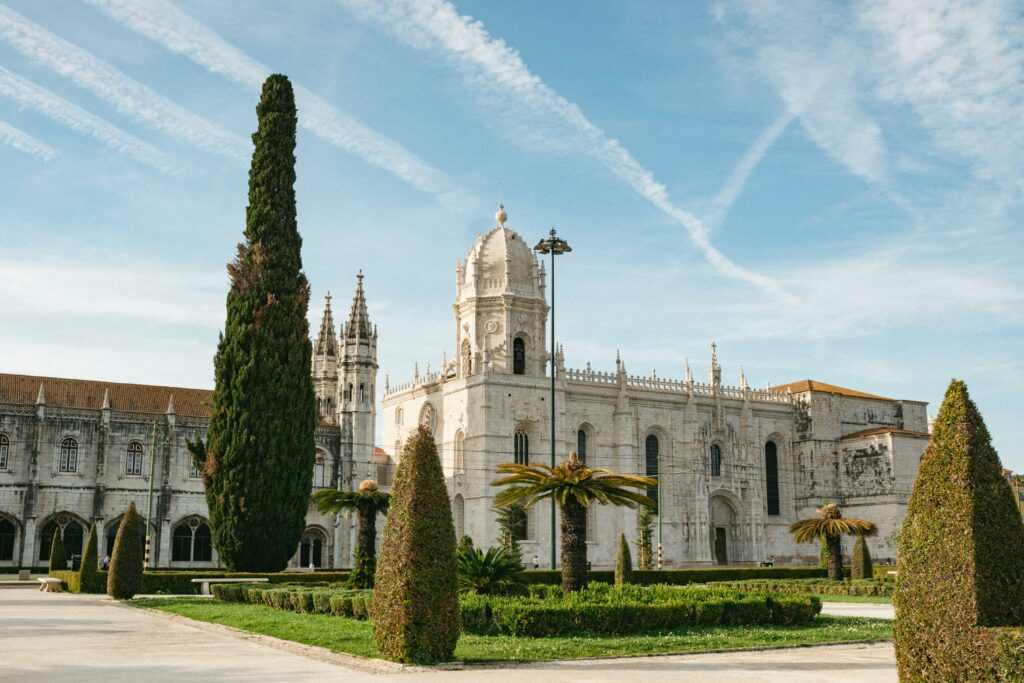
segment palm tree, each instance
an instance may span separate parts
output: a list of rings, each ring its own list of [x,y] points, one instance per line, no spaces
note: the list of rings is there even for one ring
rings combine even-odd
[[[630,507],[653,506],[655,502],[646,495],[646,489],[656,484],[655,479],[639,476],[618,474],[605,469],[591,469],[578,460],[575,452],[571,452],[568,460],[554,467],[538,463],[529,465],[507,463],[497,466],[498,473],[505,476],[495,481],[491,485],[508,487],[495,498],[495,504],[500,507],[520,502],[526,509],[543,500],[553,499],[561,510],[561,553],[563,593],[577,592],[586,585],[586,540],[587,508],[594,503]],[[642,492],[630,492],[629,488],[638,489]]]
[[[522,574],[523,568],[517,556],[505,547],[489,547],[486,551],[471,548],[459,551],[456,558],[456,569],[459,591],[463,593],[472,593],[480,595],[505,595],[526,593],[526,584]]]
[[[789,529],[797,543],[810,543],[820,539],[827,549],[827,558],[828,578],[837,581],[842,580],[842,562],[841,539],[843,535],[857,535],[872,536],[878,533],[877,526],[872,522],[856,518],[843,518],[839,504],[829,503],[816,510],[821,517],[800,520],[791,524]]]
[[[315,493],[319,512],[326,514],[353,511],[358,512],[359,528],[354,569],[348,581],[354,588],[372,588],[376,566],[376,518],[378,514],[386,514],[390,500],[390,494],[379,491],[376,483],[372,480],[365,480],[359,484],[358,491],[321,490]]]

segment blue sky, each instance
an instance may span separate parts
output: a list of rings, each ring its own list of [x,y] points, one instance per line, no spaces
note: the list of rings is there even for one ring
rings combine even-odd
[[[451,350],[455,262],[492,223],[499,197],[507,206],[510,224],[533,241],[554,225],[575,250],[558,265],[558,332],[569,365],[611,369],[618,348],[630,373],[682,377],[685,356],[698,377],[706,375],[710,342],[717,339],[726,383],[738,384],[740,364],[754,387],[810,378],[889,396],[929,401],[934,413],[951,376],[966,379],[1006,465],[1023,470],[1024,246],[1020,219],[1024,196],[1024,20],[1017,2],[873,2],[587,3],[302,0],[286,3],[135,0],[1,0],[0,5],[0,313],[0,371],[209,387],[227,283],[224,269],[244,228],[248,157],[260,82],[271,71],[286,73],[297,87],[299,114],[297,194],[304,264],[315,293],[310,317],[315,331],[327,289],[345,312],[361,267],[379,336],[381,372],[398,383]]]

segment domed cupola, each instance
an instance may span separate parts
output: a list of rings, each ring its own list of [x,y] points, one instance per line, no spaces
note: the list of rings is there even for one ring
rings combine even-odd
[[[545,301],[545,272],[530,247],[521,235],[506,224],[508,217],[502,204],[495,216],[496,225],[486,233],[478,236],[463,263],[457,264],[456,273],[457,298],[454,306],[459,330],[457,343],[460,376],[470,376],[482,367],[517,374],[543,374],[543,339],[547,308]],[[514,353],[519,353],[519,361],[514,360]]]

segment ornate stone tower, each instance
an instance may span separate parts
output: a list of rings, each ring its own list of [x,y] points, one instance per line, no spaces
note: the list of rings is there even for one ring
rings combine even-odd
[[[351,446],[350,460],[357,480],[365,476],[373,462],[375,438],[375,398],[377,363],[377,332],[369,320],[363,288],[363,273],[359,271],[357,286],[348,320],[342,330],[340,341],[341,350],[338,370],[339,380],[338,420],[342,428],[343,442],[349,437],[349,444],[343,444],[343,450]]]
[[[543,266],[517,232],[506,226],[507,215],[502,204],[495,216],[497,225],[476,240],[465,261],[456,264],[456,301],[454,305],[457,333],[457,367],[459,377],[467,377],[484,370],[537,377],[545,374],[546,352],[545,324],[548,308],[545,299],[545,278]]]
[[[331,296],[329,291],[325,298],[325,307],[319,332],[313,347],[312,370],[314,389],[317,398],[318,416],[321,424],[338,425],[338,345],[331,307]]]

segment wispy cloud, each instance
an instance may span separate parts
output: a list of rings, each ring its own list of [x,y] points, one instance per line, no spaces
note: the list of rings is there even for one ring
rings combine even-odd
[[[116,20],[174,52],[184,55],[211,72],[222,76],[252,91],[258,91],[263,81],[272,71],[270,67],[254,59],[172,4],[163,0],[85,0]],[[400,144],[336,108],[304,87],[295,86],[296,100],[299,111],[299,124],[330,144],[337,146],[394,175],[418,190],[443,196],[453,200],[462,193],[447,175],[428,164]]]
[[[108,102],[115,110],[141,124],[209,151],[224,155],[237,161],[246,162],[252,145],[243,136],[230,132],[187,110],[126,75],[115,67],[61,38],[10,9],[0,4],[0,39],[39,64],[43,65]]]
[[[0,142],[13,148],[38,158],[43,161],[50,161],[58,156],[57,150],[23,131],[5,122],[0,121]]]
[[[649,170],[642,166],[618,140],[610,137],[586,117],[578,106],[559,95],[530,70],[517,52],[501,39],[492,37],[480,22],[466,16],[460,16],[455,6],[445,0],[402,0],[386,3],[373,0],[338,0],[361,18],[374,23],[416,48],[439,53],[451,60],[479,87],[503,93],[503,101],[511,98],[534,114],[553,119],[563,133],[558,144],[573,146],[577,151],[591,155],[643,197],[682,226],[706,259],[720,272],[792,301],[774,279],[751,271],[733,262],[711,243],[706,225],[698,216],[675,205],[669,197],[666,187],[657,181]]]
[[[169,173],[179,172],[177,166],[156,148],[123,130],[49,91],[0,66],[0,94],[11,98],[24,107],[30,108],[59,123],[81,134],[90,137],[139,162]]]
[[[763,159],[766,154],[794,119],[794,114],[787,111],[781,115],[761,133],[733,170],[723,187],[714,199],[708,212],[706,222],[713,229],[718,227],[728,214],[731,207],[742,191],[749,177]]]

